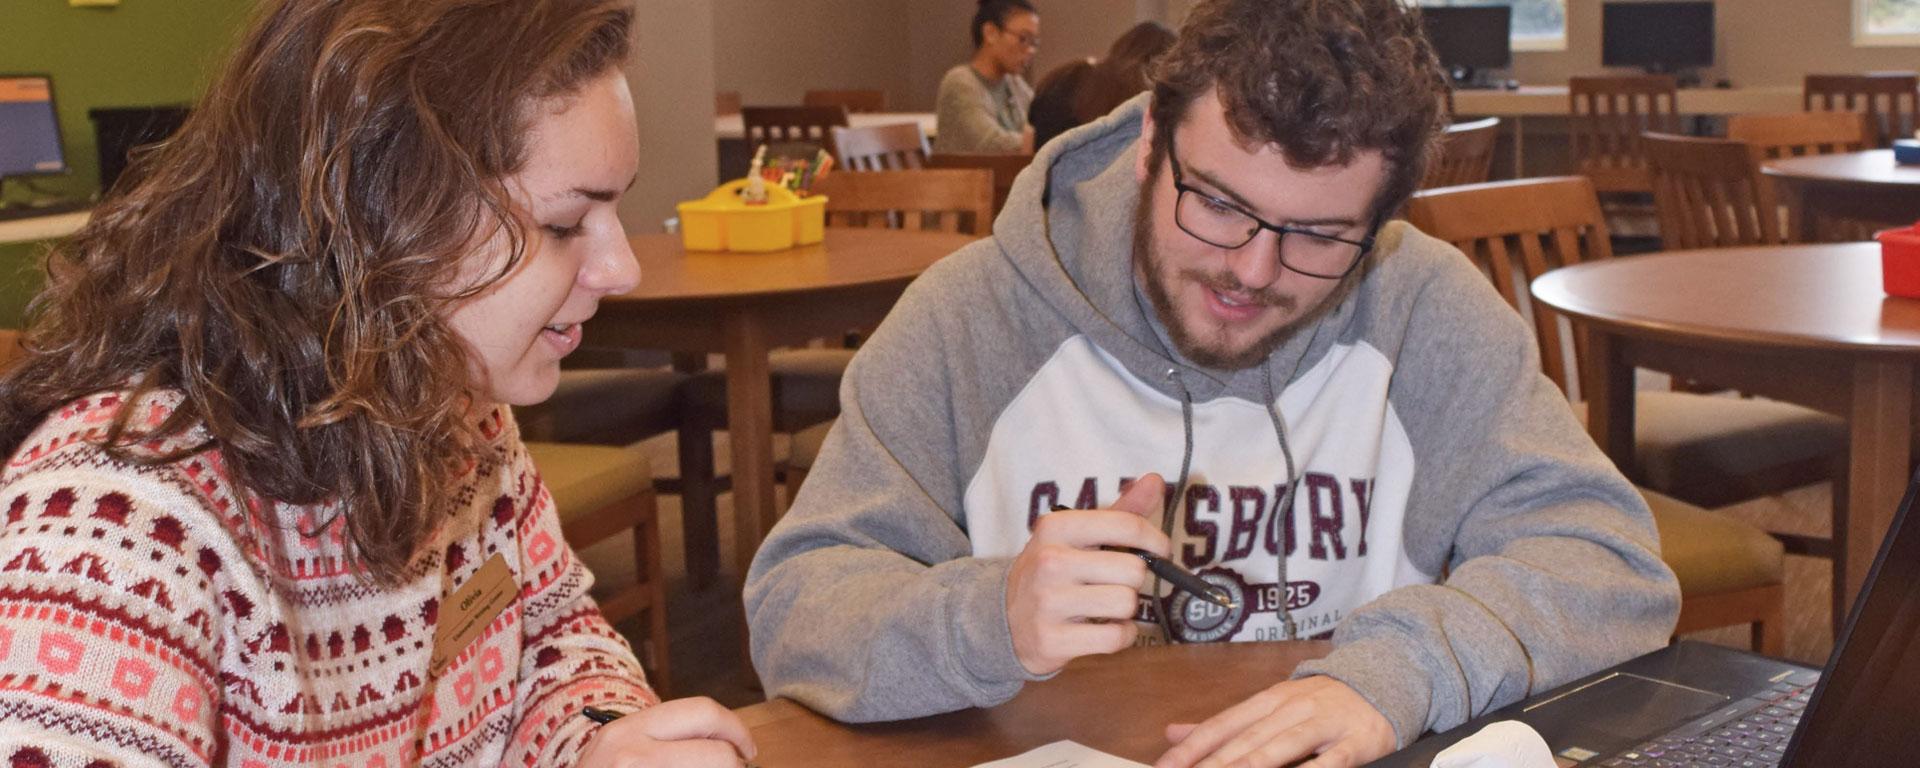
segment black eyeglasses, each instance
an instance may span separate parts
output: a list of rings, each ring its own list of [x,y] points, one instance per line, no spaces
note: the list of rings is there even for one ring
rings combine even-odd
[[[1230,202],[1219,199],[1185,184],[1171,134],[1169,135],[1168,154],[1176,194],[1175,223],[1187,234],[1209,245],[1230,250],[1246,246],[1262,229],[1274,231],[1278,237],[1278,259],[1283,267],[1308,276],[1325,279],[1343,279],[1372,248],[1381,222],[1373,222],[1364,238],[1357,241],[1319,233],[1289,225],[1268,223]]]

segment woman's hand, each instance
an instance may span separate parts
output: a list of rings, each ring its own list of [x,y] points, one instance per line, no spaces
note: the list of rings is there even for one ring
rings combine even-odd
[[[757,753],[744,724],[734,713],[707,697],[674,699],[628,715],[600,727],[585,749],[576,765],[582,768],[640,768],[648,766],[686,766],[692,768],[720,767],[737,768]]]

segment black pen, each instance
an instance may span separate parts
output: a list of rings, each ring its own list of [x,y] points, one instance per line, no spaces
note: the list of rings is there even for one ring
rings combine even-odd
[[[1172,561],[1159,557],[1148,552],[1128,547],[1114,546],[1101,546],[1101,550],[1129,554],[1140,557],[1152,573],[1176,587],[1200,598],[1229,609],[1237,607],[1236,603],[1225,589],[1206,581]],[[1062,505],[1056,505],[1052,511],[1061,511],[1071,509]]]

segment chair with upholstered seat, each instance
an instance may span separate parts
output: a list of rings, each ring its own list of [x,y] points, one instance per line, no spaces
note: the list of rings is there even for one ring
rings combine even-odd
[[[1635,466],[1622,468],[1635,482],[1695,506],[1717,506],[1835,478],[1845,465],[1847,441],[1843,422],[1834,417],[1784,403],[1679,392],[1636,392]],[[1566,341],[1558,314],[1529,298],[1527,285],[1549,269],[1612,256],[1603,216],[1591,183],[1580,176],[1480,184],[1418,192],[1408,206],[1408,218],[1419,228],[1464,250],[1535,330],[1544,370],[1563,391],[1573,392],[1585,346],[1582,335]],[[1728,592],[1723,580],[1703,580],[1699,573],[1681,573],[1681,582],[1695,587],[1685,594],[1681,632],[1704,627],[1702,616],[1757,622],[1755,636],[1778,632],[1765,626],[1780,619],[1778,567],[1749,564],[1743,572],[1772,574],[1766,580],[1750,579]],[[1833,556],[1836,575],[1844,573],[1845,501],[1836,498],[1830,540],[1775,534],[1790,552]],[[1734,609],[1732,605],[1767,606],[1764,612]],[[1675,542],[1685,548],[1726,542]],[[1717,518],[1694,518],[1693,530]],[[1727,525],[1752,527],[1721,515]],[[1701,592],[1702,584],[1714,584],[1716,592]],[[1687,563],[1668,561],[1678,571]]]
[[[1803,86],[1803,108],[1807,111],[1829,111],[1858,112],[1866,115],[1874,132],[1872,144],[1879,147],[1890,146],[1893,139],[1911,136],[1920,125],[1920,74],[1908,71],[1853,74],[1807,74]]]
[[[924,167],[930,151],[929,144],[918,123],[909,122],[888,125],[857,127],[836,127],[831,129],[832,139],[837,151],[835,157],[845,170],[858,171],[907,170]]]
[[[984,169],[993,173],[993,215],[997,216],[1004,207],[1013,185],[1019,174],[1031,164],[1032,154],[971,153],[943,153],[933,154],[928,160],[926,167],[934,169]]]
[[[1736,140],[1648,133],[1640,137],[1652,180],[1663,248],[1670,250],[1782,244],[1783,224],[1772,185],[1760,172],[1761,156],[1756,148]]]
[[[648,670],[650,683],[664,699],[670,686],[669,639],[666,617],[665,578],[661,568],[658,511],[647,455],[636,445],[620,447],[557,443],[527,442],[527,450],[554,502],[565,539],[577,551],[624,534],[631,534],[633,573],[630,579],[617,579],[615,573],[597,574],[594,596],[608,622],[617,625],[643,613],[646,617],[646,641],[639,650]]]
[[[844,107],[848,113],[878,113],[887,111],[886,93],[882,90],[874,89],[830,90],[810,90],[804,92],[802,104],[809,107],[832,106]]]
[[[832,173],[820,179],[813,189],[826,196],[829,227],[857,226],[883,228],[926,229],[982,235],[991,227],[993,174],[981,169]],[[770,355],[774,432],[792,434],[833,420],[839,413],[839,384],[853,350],[828,348],[779,350]],[[725,379],[721,371],[696,375],[687,388],[691,409],[714,423],[723,423],[726,405]],[[790,488],[794,486],[793,465],[784,466]]]
[[[1421,185],[1423,189],[1484,182],[1489,180],[1500,118],[1489,117],[1480,120],[1453,124],[1448,127],[1431,158]]]

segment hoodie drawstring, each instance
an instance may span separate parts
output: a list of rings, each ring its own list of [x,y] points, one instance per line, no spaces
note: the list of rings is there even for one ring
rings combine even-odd
[[[1272,369],[1268,368],[1265,380],[1266,410],[1275,430],[1286,465],[1287,485],[1274,510],[1276,529],[1287,525],[1299,478],[1275,391]],[[1288,530],[1277,530],[1275,543],[1277,566],[1278,613],[1283,627],[1282,640],[1295,640],[1296,630],[1290,611],[1287,553],[1285,546]]]
[[[1163,501],[1162,527],[1164,533],[1171,541],[1173,520],[1186,494],[1194,448],[1193,404],[1191,395],[1181,378],[1178,369],[1169,368],[1166,375],[1180,393],[1182,408],[1184,444],[1180,470],[1174,493]],[[1155,612],[1167,643],[1171,645],[1180,642],[1172,630],[1165,606],[1157,606]],[[1162,589],[1161,579],[1155,574],[1152,595],[1157,599]],[[1166,606],[1172,605],[1170,600]]]

